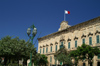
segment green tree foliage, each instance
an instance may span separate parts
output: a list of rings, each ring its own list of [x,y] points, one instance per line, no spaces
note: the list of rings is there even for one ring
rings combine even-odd
[[[4,57],[5,59],[4,63],[6,66],[7,61],[9,63],[12,61],[10,60],[15,60],[19,61],[19,59],[23,59],[22,58],[26,60],[28,59],[30,55],[30,51],[32,51],[33,54],[36,54],[36,49],[34,48],[34,44],[33,46],[28,40],[27,42],[24,40],[20,40],[18,37],[14,38],[10,37],[12,36],[8,36],[1,38],[0,43],[0,57]]]
[[[70,57],[73,57],[76,61],[76,63],[78,63],[78,59],[84,60],[82,59],[88,59],[88,62],[91,63],[92,58],[93,60],[94,55],[98,55],[100,52],[99,48],[96,47],[92,48],[91,46],[84,44],[82,46],[78,46],[77,50],[71,51],[70,53]]]
[[[48,63],[46,55],[43,55],[42,53],[42,55],[38,53],[37,52],[34,63],[35,65],[39,65],[39,66],[43,65],[47,66],[47,62]]]
[[[63,62],[63,64],[67,64],[67,65],[71,66],[72,62],[71,61],[71,57],[70,59],[69,53],[65,47],[64,45],[63,47],[58,50],[54,55],[55,59],[61,62]]]

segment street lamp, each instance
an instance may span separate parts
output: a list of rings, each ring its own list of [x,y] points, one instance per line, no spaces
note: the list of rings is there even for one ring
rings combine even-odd
[[[27,34],[31,40],[31,44],[33,44],[33,40],[37,32],[37,30],[33,24],[30,29],[29,27],[27,30]],[[30,53],[30,64],[29,62],[28,66],[32,66],[32,50]],[[30,37],[31,31],[31,29],[33,29],[32,34]]]

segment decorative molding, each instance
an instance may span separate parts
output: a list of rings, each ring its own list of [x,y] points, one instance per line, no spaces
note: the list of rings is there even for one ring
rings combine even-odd
[[[65,41],[65,39],[61,39],[60,42],[63,41]]]
[[[42,46],[39,47],[42,48]]]
[[[67,41],[71,41],[71,39],[69,37]]]
[[[75,36],[74,40],[77,40],[79,38]]]
[[[53,45],[51,42],[50,45]]]
[[[100,31],[97,30],[95,34],[96,36],[96,34],[100,34]]]
[[[55,44],[58,44],[58,42],[55,42]]]
[[[88,36],[93,36],[93,33],[89,32]]]
[[[86,37],[87,36],[83,34],[81,37],[82,38]]]
[[[49,46],[47,43],[46,46]]]
[[[45,47],[45,45],[42,46]]]

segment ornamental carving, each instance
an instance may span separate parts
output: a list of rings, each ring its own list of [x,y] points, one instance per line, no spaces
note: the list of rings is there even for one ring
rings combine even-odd
[[[55,44],[58,44],[58,42],[55,42]]]
[[[39,47],[42,48],[42,46]]]
[[[48,46],[48,44],[45,45]]]
[[[74,40],[77,40],[79,38],[75,36]]]
[[[81,37],[82,38],[86,37],[87,36],[83,34]]]
[[[53,45],[51,42],[50,45]]]
[[[93,33],[90,32],[88,35],[89,36],[93,36]]]
[[[96,34],[100,34],[100,31],[97,30],[95,34],[96,36]]]
[[[69,37],[67,41],[71,41],[71,39]]]

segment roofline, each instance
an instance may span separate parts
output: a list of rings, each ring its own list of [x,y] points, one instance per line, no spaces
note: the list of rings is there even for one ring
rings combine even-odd
[[[100,19],[100,15],[99,17],[94,18],[84,22],[78,24],[70,27],[66,29],[52,33],[47,35],[37,39],[40,40],[44,38],[48,37],[61,32],[69,30],[76,27],[77,26],[78,26],[89,23],[95,20]]]

